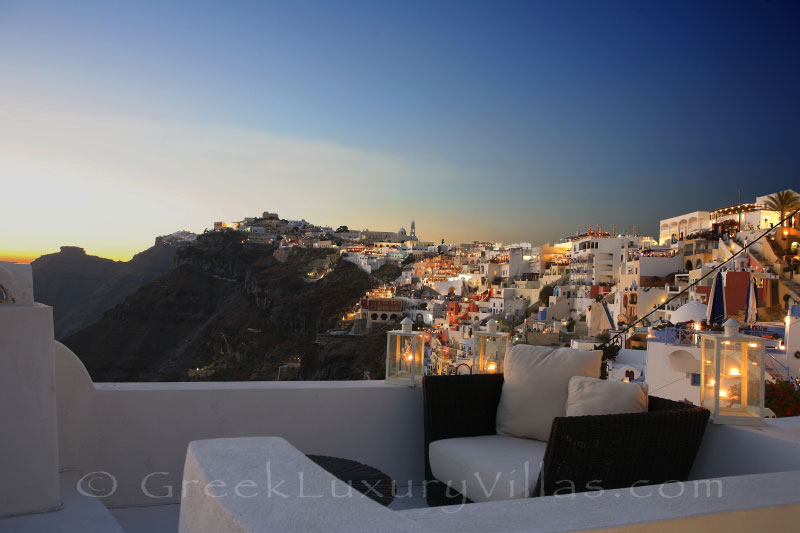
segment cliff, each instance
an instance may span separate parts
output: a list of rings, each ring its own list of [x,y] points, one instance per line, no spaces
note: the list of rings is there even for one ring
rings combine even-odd
[[[274,258],[274,246],[246,243],[236,231],[201,235],[194,245],[179,249],[175,258],[176,268],[143,287],[103,315],[102,319],[65,339],[64,343],[81,358],[95,381],[275,380],[282,365],[282,376],[291,379],[362,379],[365,369],[373,375],[381,370],[385,347],[385,336],[380,343],[370,336],[356,338],[348,356],[335,357],[338,348],[316,344],[317,335],[337,326],[343,313],[352,307],[369,287],[369,277],[355,265],[341,260],[335,250],[294,248],[282,263]]]
[[[64,245],[58,253],[43,255],[31,263],[36,301],[52,306],[54,315],[54,333],[56,339],[60,339],[87,326],[101,318],[103,312],[119,303],[142,286],[173,268],[176,248],[158,242],[156,245],[136,255],[129,261],[123,262],[87,255],[82,248]]]

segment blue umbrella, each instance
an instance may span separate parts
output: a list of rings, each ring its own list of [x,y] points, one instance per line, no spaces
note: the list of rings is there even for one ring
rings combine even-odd
[[[717,273],[709,295],[707,306],[707,323],[710,325],[715,325],[724,321],[725,319],[725,297],[723,285],[723,280],[721,271],[718,271]]]
[[[747,303],[745,313],[745,323],[751,326],[757,322],[758,318],[757,305],[758,301],[757,299],[756,282],[755,278],[751,276],[750,278],[747,299]]]

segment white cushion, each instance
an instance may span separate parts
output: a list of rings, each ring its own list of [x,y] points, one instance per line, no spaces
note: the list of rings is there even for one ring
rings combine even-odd
[[[599,378],[602,352],[526,345],[520,344],[509,350],[504,361],[504,383],[497,411],[496,430],[497,434],[548,441],[554,417],[566,416],[566,403],[568,395],[568,382],[574,376],[581,376]]]
[[[431,470],[435,478],[452,487],[452,494],[461,493],[474,502],[493,501],[531,497],[536,484],[547,443],[539,441],[496,435],[446,439],[432,442],[429,446],[429,457]]]
[[[597,415],[648,412],[648,385],[644,383],[631,383],[619,381],[611,381],[577,376],[570,379],[568,387],[568,398],[566,406],[566,416]]]

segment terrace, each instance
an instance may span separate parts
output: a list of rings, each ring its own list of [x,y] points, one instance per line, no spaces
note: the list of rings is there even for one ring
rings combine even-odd
[[[2,515],[17,515],[0,519],[1,530],[162,531],[282,530],[339,529],[402,531],[483,531],[500,528],[531,531],[597,529],[620,530],[662,530],[670,528],[761,529],[788,524],[800,510],[800,493],[797,488],[800,465],[800,419],[775,420],[763,429],[709,425],[689,482],[429,509],[422,498],[424,471],[422,389],[377,381],[185,383],[93,383],[78,357],[53,339],[50,308],[37,304],[0,306],[0,416],[9,436],[0,443],[4,479],[0,500]],[[319,454],[353,459],[384,471],[397,483],[397,497],[388,509],[362,496],[342,497],[347,488],[303,454]],[[265,490],[270,486],[286,497]]]

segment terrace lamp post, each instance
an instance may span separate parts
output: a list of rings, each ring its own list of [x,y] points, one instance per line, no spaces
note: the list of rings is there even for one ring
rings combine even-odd
[[[765,371],[764,367],[765,347],[762,338],[739,334],[739,323],[731,318],[724,323],[724,334],[700,333],[701,341],[701,405],[711,411],[711,418],[714,424],[728,424],[761,426],[765,425],[764,416],[765,391],[764,386]]]
[[[502,373],[505,353],[508,343],[508,333],[499,332],[497,322],[493,319],[487,323],[487,331],[481,331],[474,333],[478,342],[476,359],[473,365],[472,374],[487,374]]]
[[[401,329],[388,332],[387,336],[386,379],[387,383],[405,385],[412,387],[421,384],[423,375],[424,343],[424,333],[420,331],[413,331],[411,318],[406,317],[401,322]]]

